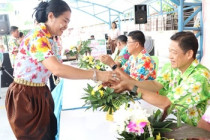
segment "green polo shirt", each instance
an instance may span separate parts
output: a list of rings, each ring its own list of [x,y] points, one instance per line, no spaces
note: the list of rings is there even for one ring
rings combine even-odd
[[[178,69],[173,69],[170,64],[166,64],[162,69],[156,80],[163,85],[164,88],[160,90],[160,94],[163,95],[167,96],[172,103],[177,104],[184,106],[184,107],[177,107],[180,112],[182,121],[188,124],[196,126],[198,122],[204,113],[206,109],[208,99],[209,101],[210,99],[210,72],[207,68],[200,64],[195,59],[192,63],[182,75],[181,71]]]

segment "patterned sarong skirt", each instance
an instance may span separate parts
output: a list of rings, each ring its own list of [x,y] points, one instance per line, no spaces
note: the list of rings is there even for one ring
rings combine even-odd
[[[47,86],[39,87],[35,87],[18,84],[14,82],[9,86],[9,88],[7,92],[6,99],[5,103],[7,112],[8,119],[12,129],[17,139],[18,140],[54,140],[57,132],[57,121],[54,114],[54,102],[52,98],[51,92]]]

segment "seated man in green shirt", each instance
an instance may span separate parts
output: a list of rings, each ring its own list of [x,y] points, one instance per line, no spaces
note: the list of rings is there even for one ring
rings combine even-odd
[[[195,126],[197,126],[199,120],[200,120],[206,109],[208,100],[210,99],[210,71],[196,60],[196,55],[198,48],[198,42],[195,36],[192,32],[179,32],[170,37],[171,41],[169,48],[169,54],[170,64],[163,67],[161,72],[155,80],[136,81],[121,74],[121,83],[112,86],[116,92],[120,92],[124,90],[129,90],[141,95],[141,98],[149,103],[165,110],[172,104],[178,104],[182,106],[177,106],[178,111],[180,112],[182,121],[185,123]],[[164,95],[159,92],[161,89],[168,92]],[[175,116],[177,114],[174,112]]]

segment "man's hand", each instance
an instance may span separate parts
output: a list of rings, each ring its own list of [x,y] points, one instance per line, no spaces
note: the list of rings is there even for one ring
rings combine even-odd
[[[119,93],[126,90],[130,90],[128,91],[132,90],[132,89],[134,85],[132,84],[134,83],[130,81],[135,80],[128,75],[122,71],[120,74],[120,81],[117,83],[111,85],[111,89],[112,87],[115,91],[115,92]]]
[[[198,126],[196,127],[201,128],[210,132],[210,123],[209,123],[201,118],[199,122],[198,121]]]
[[[112,86],[110,87],[114,89],[116,93],[121,93],[121,92],[129,89],[129,85],[128,87],[129,83],[126,81],[121,81],[118,83],[110,85]]]
[[[108,55],[101,55],[99,59],[100,59],[101,62],[111,67],[115,64],[114,60]]]

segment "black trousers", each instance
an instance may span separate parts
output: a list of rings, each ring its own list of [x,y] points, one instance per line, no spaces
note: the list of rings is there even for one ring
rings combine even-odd
[[[50,90],[52,93],[53,90],[56,86],[53,80],[53,76],[52,73],[49,79],[50,85]],[[55,80],[57,80],[57,76],[54,75]]]

